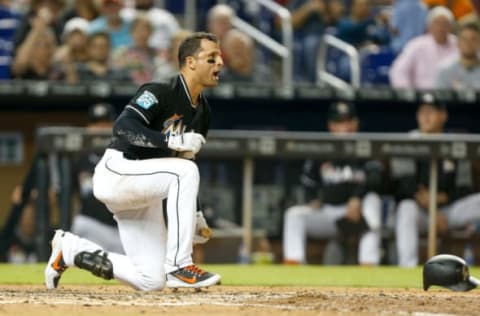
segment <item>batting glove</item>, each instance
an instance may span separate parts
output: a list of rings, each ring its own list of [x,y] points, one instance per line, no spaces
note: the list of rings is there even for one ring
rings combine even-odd
[[[190,151],[194,154],[198,153],[200,150],[202,145],[206,142],[202,134],[191,132],[186,133],[182,133],[178,134],[174,133],[170,134],[168,141],[168,147],[173,150],[181,152]]]
[[[196,223],[193,243],[196,244],[203,244],[207,242],[210,238],[212,235],[212,231],[208,225],[203,215],[203,211],[197,211],[196,214]]]

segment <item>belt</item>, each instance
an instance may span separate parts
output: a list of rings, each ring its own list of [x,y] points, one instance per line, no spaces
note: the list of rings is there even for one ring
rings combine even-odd
[[[132,160],[136,160],[140,159],[138,157],[133,155],[130,153],[123,152],[123,156],[125,159]]]

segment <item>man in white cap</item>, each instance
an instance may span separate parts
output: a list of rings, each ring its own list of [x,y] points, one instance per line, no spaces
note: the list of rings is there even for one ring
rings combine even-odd
[[[85,62],[88,57],[87,47],[89,22],[85,19],[79,17],[75,17],[69,20],[68,20],[64,27],[62,34],[62,40],[63,44],[56,50],[53,59],[55,63],[60,63],[64,69],[68,65],[77,62]]]

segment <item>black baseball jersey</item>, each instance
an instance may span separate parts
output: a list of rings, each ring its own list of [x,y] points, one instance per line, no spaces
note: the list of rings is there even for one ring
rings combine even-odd
[[[210,122],[210,108],[205,97],[201,94],[198,103],[195,108],[183,77],[179,75],[167,83],[148,83],[141,86],[115,122],[112,141],[109,147],[123,152],[126,158],[133,159],[144,159],[176,156],[177,152],[168,148],[168,138],[171,133],[192,132],[200,133],[206,138]]]
[[[90,217],[110,226],[116,226],[116,222],[110,212],[103,203],[96,199],[93,193],[93,183],[92,179],[94,170],[96,165],[101,158],[101,155],[96,153],[86,153],[79,156],[77,161],[74,164],[73,173],[73,181],[76,191],[78,191],[80,200],[80,208],[79,213]]]
[[[430,161],[422,160],[416,160],[408,158],[394,158],[391,162],[391,166],[392,178],[394,190],[394,194],[397,200],[408,199],[413,198],[421,185],[428,189],[430,176]],[[438,161],[437,174],[438,191],[447,194],[448,198],[447,205],[456,199],[464,196],[472,192],[472,181],[470,164],[465,161],[460,161],[448,159],[444,159]]]
[[[382,181],[383,167],[380,162],[376,161],[348,160],[320,161],[307,160],[304,165],[301,179],[301,183],[305,190],[306,200],[309,201],[316,199],[320,199],[323,203],[337,205],[347,203],[350,198],[355,197],[361,197],[368,192],[372,191],[379,192]]]

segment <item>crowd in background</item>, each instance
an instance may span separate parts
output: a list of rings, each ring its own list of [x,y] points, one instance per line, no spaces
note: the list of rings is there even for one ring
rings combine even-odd
[[[215,1],[198,1],[197,6],[197,25],[195,30],[182,29],[184,9],[177,1],[133,0],[0,0],[0,79],[22,79],[61,80],[70,83],[95,80],[118,80],[141,84],[148,81],[166,81],[177,71],[176,50],[181,39],[192,31],[206,30],[214,33],[220,38],[226,65],[222,78],[224,82],[247,82],[260,83],[279,82],[280,69],[277,57],[247,34],[233,28],[232,19],[238,16],[272,38],[281,40],[280,19],[254,1],[230,0],[217,5]],[[477,51],[480,44],[480,33],[475,2],[468,0],[446,1],[427,0],[276,0],[290,10],[294,37],[293,49],[294,81],[317,83],[317,55],[323,34],[330,34],[355,47],[360,55],[363,85],[389,85],[402,88],[479,88],[480,64]],[[330,49],[326,65],[327,70],[344,79],[349,78],[350,60],[340,52]]]

